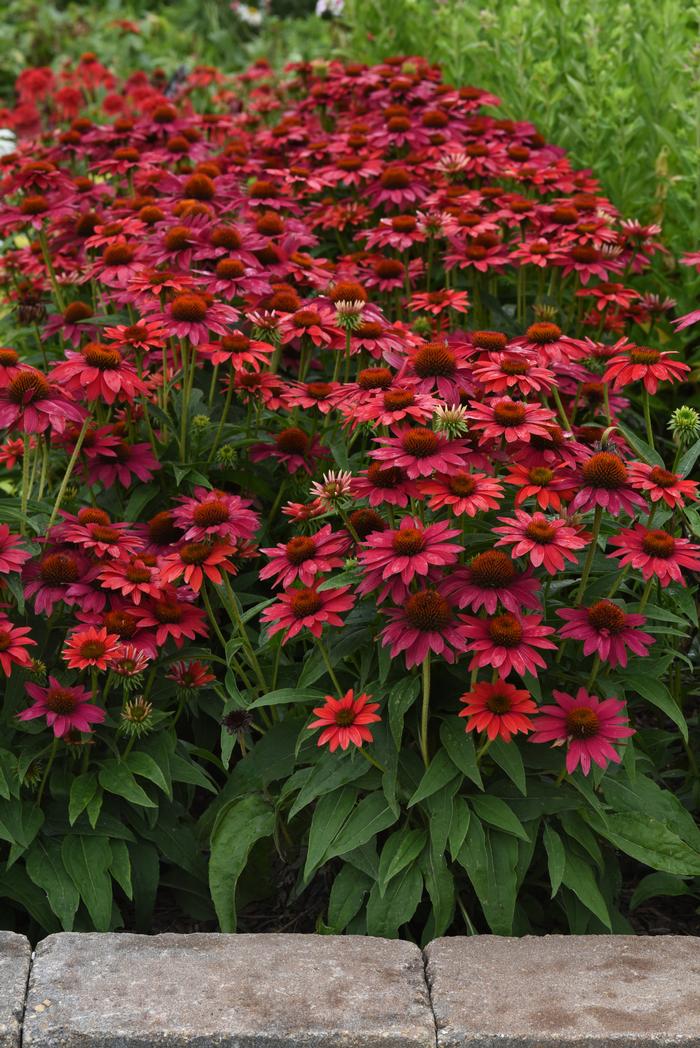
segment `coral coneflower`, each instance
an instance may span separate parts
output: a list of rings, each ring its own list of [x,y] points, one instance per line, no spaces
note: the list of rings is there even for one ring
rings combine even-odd
[[[339,747],[345,751],[351,743],[361,748],[363,742],[373,742],[373,737],[368,725],[380,721],[381,717],[375,711],[379,708],[379,704],[370,701],[371,695],[363,693],[355,697],[353,689],[349,689],[339,700],[331,696],[326,696],[324,705],[312,709],[317,719],[308,725],[308,730],[323,729],[318,739],[318,747],[328,743],[330,751],[334,752]]]
[[[457,715],[468,718],[465,731],[486,732],[488,739],[492,741],[499,737],[505,742],[510,742],[514,734],[521,733],[525,734],[532,730],[532,719],[529,715],[535,712],[537,708],[529,693],[503,680],[492,683],[479,682],[468,692],[460,696],[460,702],[465,703],[465,708]]]

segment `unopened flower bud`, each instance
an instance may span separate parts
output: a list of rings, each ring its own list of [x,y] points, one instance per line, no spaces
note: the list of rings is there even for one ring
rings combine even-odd
[[[672,431],[674,439],[680,447],[687,447],[696,441],[700,435],[700,414],[693,408],[687,405],[683,405],[675,410],[672,414],[667,427]]]

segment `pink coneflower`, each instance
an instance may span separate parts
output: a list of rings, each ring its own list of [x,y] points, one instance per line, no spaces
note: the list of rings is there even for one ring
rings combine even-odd
[[[558,632],[561,637],[583,641],[583,653],[588,656],[594,653],[613,667],[627,665],[627,647],[637,656],[648,655],[648,647],[655,642],[653,636],[638,629],[647,621],[644,615],[627,613],[616,604],[607,599],[602,599],[587,608],[571,608],[557,610],[557,614],[567,622]]]
[[[190,599],[182,596],[173,587],[165,587],[157,599],[147,601],[138,613],[137,625],[142,630],[155,630],[155,641],[158,648],[162,647],[169,638],[173,639],[177,647],[181,648],[186,640],[193,640],[196,635],[207,637],[206,615],[204,610],[192,604]],[[190,592],[184,589],[184,595]]]
[[[420,664],[431,651],[452,664],[458,655],[464,651],[466,646],[464,625],[457,616],[451,603],[446,597],[442,587],[430,587],[413,592],[403,603],[401,607],[383,609],[383,613],[391,620],[381,633],[382,645],[390,647],[393,659],[404,651],[407,668]]]
[[[192,497],[183,497],[179,499],[180,504],[172,512],[173,523],[184,531],[184,539],[195,542],[208,541],[217,538],[232,542],[254,538],[259,524],[259,517],[250,507],[251,501],[216,489],[196,487]]]
[[[513,339],[509,348],[518,348],[535,356],[538,361],[545,366],[560,362],[568,363],[585,355],[585,343],[562,334],[561,330],[556,324],[546,321],[539,321],[529,327],[524,335]]]
[[[700,546],[682,537],[675,537],[662,529],[648,529],[640,524],[635,524],[632,528],[624,530],[609,539],[610,545],[621,547],[608,555],[612,557],[620,557],[620,565],[631,565],[635,570],[640,570],[645,581],[655,576],[663,588],[674,581],[686,586],[682,570],[700,571]]]
[[[104,328],[104,338],[110,342],[109,348],[137,350],[145,353],[161,349],[167,342],[167,332],[158,321],[150,321],[142,320],[132,325],[120,325]]]
[[[529,498],[535,498],[540,509],[558,511],[562,510],[562,505],[572,494],[573,484],[570,473],[564,468],[550,467],[546,465],[537,465],[529,466],[516,463],[510,466],[510,472],[504,478],[505,483],[513,485],[519,489],[515,497],[515,506],[518,507]]]
[[[501,550],[488,550],[473,557],[468,566],[459,568],[452,572],[443,585],[444,594],[453,599],[460,609],[467,607],[476,612],[484,608],[488,614],[494,614],[499,604],[516,615],[524,608],[539,609],[540,603],[537,594],[540,587],[538,580],[532,576],[531,569],[523,573],[519,573],[511,557]]]
[[[498,507],[503,495],[503,490],[499,482],[483,473],[471,473],[464,470],[457,470],[449,474],[438,473],[433,479],[419,482],[421,494],[428,496],[428,506],[435,511],[447,507],[456,516],[466,515],[472,518],[481,512],[487,512]]]
[[[118,652],[109,660],[109,670],[121,677],[127,679],[137,677],[146,670],[151,660],[151,654],[132,644],[122,644]]]
[[[99,580],[103,588],[116,591],[138,606],[144,597],[157,597],[162,588],[162,579],[157,568],[140,557],[136,556],[109,563],[100,569]]]
[[[104,457],[97,455],[90,459],[88,470],[88,483],[92,486],[98,481],[108,490],[117,482],[124,488],[130,488],[134,477],[143,484],[153,479],[154,472],[160,469],[161,465],[154,456],[149,442],[131,443],[120,438],[115,445],[109,446]]]
[[[578,691],[575,698],[567,693],[555,690],[551,691],[557,705],[542,707],[535,721],[535,730],[528,741],[538,743],[552,742],[556,746],[567,744],[566,769],[570,775],[580,765],[584,776],[590,772],[591,760],[604,770],[610,761],[620,764],[621,758],[610,742],[630,737],[635,732],[628,725],[624,712],[625,703],[612,697],[602,701],[587,692],[582,686]]]
[[[465,440],[451,440],[440,434],[424,427],[415,427],[402,430],[398,436],[387,438],[377,438],[375,442],[380,445],[369,452],[371,458],[405,470],[407,477],[413,479],[430,476],[434,471],[449,473],[456,469],[462,469],[466,467],[467,446]]]
[[[13,664],[25,669],[31,668],[31,658],[25,648],[37,644],[30,636],[30,627],[18,627],[4,616],[0,616],[0,667],[5,675],[10,677]]]
[[[320,590],[315,587],[293,588],[282,594],[276,603],[265,608],[261,614],[260,620],[268,624],[268,632],[271,636],[282,630],[286,631],[282,643],[284,644],[304,629],[308,629],[314,637],[320,637],[324,625],[341,626],[343,621],[339,613],[350,610],[354,604],[354,598],[350,592],[350,586]]]
[[[642,347],[627,343],[619,355],[613,356],[608,362],[608,366],[603,378],[603,382],[612,382],[613,389],[618,389],[632,383],[642,381],[647,392],[652,395],[657,392],[659,383],[663,381],[680,381],[690,369],[688,365],[680,361],[672,359],[673,354],[669,351],[662,351],[649,347]]]
[[[37,614],[44,614],[48,616],[52,613],[55,604],[80,605],[86,612],[99,610],[104,606],[105,600],[104,595],[94,590],[91,585],[95,572],[86,557],[75,550],[53,549],[26,564],[23,571],[23,579],[25,583],[24,594],[26,599],[34,597],[34,609]]]
[[[239,311],[224,303],[213,301],[209,295],[187,291],[175,296],[162,313],[158,313],[153,319],[157,319],[169,336],[188,341],[194,346],[209,342],[211,334],[226,335],[239,316]]]
[[[381,721],[381,717],[375,712],[379,707],[379,703],[370,702],[371,696],[364,692],[355,699],[353,689],[349,689],[341,699],[326,695],[324,705],[314,708],[313,713],[319,718],[308,725],[308,730],[324,729],[318,739],[318,747],[328,743],[330,751],[334,753],[338,746],[345,751],[351,743],[359,747],[365,742],[373,742],[373,736],[367,725]]]
[[[84,551],[89,551],[100,558],[107,557],[118,559],[137,552],[143,547],[143,540],[130,527],[128,523],[93,521],[69,523],[60,526],[60,537],[64,542],[79,546]]]
[[[585,511],[598,506],[615,516],[624,513],[634,517],[636,509],[645,507],[645,500],[632,486],[627,467],[619,455],[611,451],[600,451],[595,453],[582,463],[574,480],[575,485],[579,488],[570,505],[571,513],[580,510]]]
[[[470,410],[466,412],[466,417],[471,420],[471,429],[479,432],[484,440],[504,438],[507,443],[529,440],[531,436],[547,437],[547,427],[555,420],[552,412],[548,409],[522,401],[515,401],[508,397],[490,399],[481,403],[472,402]]]
[[[57,679],[49,676],[48,687],[43,688],[33,683],[26,683],[25,690],[34,701],[32,705],[18,714],[18,718],[23,721],[45,716],[47,725],[53,728],[54,735],[59,738],[74,730],[88,733],[92,731],[92,725],[103,722],[105,718],[105,711],[91,703],[92,693],[80,686],[72,687],[61,685]]]
[[[670,508],[682,507],[687,499],[697,501],[697,482],[684,478],[677,474],[658,466],[651,466],[645,463],[635,462],[629,466],[630,484],[641,491],[647,492],[652,503],[657,503],[663,500]]]
[[[512,546],[513,557],[528,556],[534,567],[543,566],[550,575],[565,569],[566,560],[576,564],[577,556],[573,551],[581,549],[588,545],[588,538],[581,535],[563,519],[554,517],[546,517],[538,511],[531,515],[522,510],[515,509],[515,519],[502,517],[498,518],[505,526],[492,528],[493,533],[504,536],[496,542],[496,546]]]
[[[434,341],[425,343],[416,348],[409,356],[399,377],[399,381],[409,380],[419,393],[434,393],[448,403],[459,403],[461,393],[473,389],[471,357],[475,348],[464,343]]]
[[[519,616],[508,611],[488,618],[480,618],[463,616],[464,632],[469,639],[466,650],[474,652],[469,668],[471,670],[487,666],[496,670],[505,678],[513,670],[521,676],[527,673],[537,676],[537,668],[546,668],[546,662],[537,649],[556,650],[556,644],[546,638],[556,630],[542,624],[542,615]]]
[[[351,494],[358,498],[366,498],[372,507],[379,506],[383,504],[393,505],[403,508],[407,506],[410,498],[418,497],[418,488],[415,482],[408,479],[404,470],[394,466],[383,466],[379,461],[370,464],[364,473],[351,479]]]
[[[272,443],[265,443],[254,445],[249,449],[249,456],[252,462],[262,461],[269,458],[274,458],[284,464],[290,474],[302,470],[311,475],[320,459],[329,457],[329,450],[322,446],[316,435],[309,436],[300,427],[287,427],[277,434]]]
[[[252,339],[239,331],[235,331],[230,334],[224,336],[218,341],[199,347],[199,354],[208,358],[215,366],[224,363],[229,363],[238,371],[248,366],[257,372],[262,368],[269,366],[270,357],[274,351],[274,347],[267,342]]]
[[[673,325],[677,331],[683,330],[700,322],[700,308],[682,316],[673,322]]]
[[[360,595],[365,595],[376,589],[380,590],[377,599],[381,604],[388,596],[396,604],[404,599],[413,580],[418,579],[422,584],[435,574],[435,569],[456,563],[462,547],[452,540],[460,534],[460,529],[449,528],[449,522],[439,522],[425,526],[418,518],[407,516],[400,521],[399,528],[372,532],[357,555],[365,577],[357,588]]]
[[[296,536],[287,542],[270,548],[263,548],[259,551],[269,558],[269,563],[263,567],[259,574],[260,579],[274,578],[273,585],[287,588],[298,579],[305,587],[312,585],[317,574],[327,574],[334,568],[342,566],[349,543],[346,534],[334,533],[330,525],[326,525],[313,535]]]
[[[487,394],[503,394],[515,388],[524,396],[549,390],[556,380],[554,372],[547,368],[537,364],[534,359],[521,352],[505,352],[501,353],[489,353],[486,357],[479,360],[473,367],[473,378],[483,386]]]
[[[163,583],[171,583],[182,578],[185,584],[196,592],[200,591],[206,579],[217,585],[223,584],[222,571],[232,575],[238,571],[229,558],[237,551],[234,546],[222,541],[211,543],[203,541],[191,541],[183,544],[159,560],[159,569]]]
[[[83,413],[81,408],[68,399],[64,391],[35,368],[24,366],[4,385],[0,386],[0,427],[8,429],[17,429],[26,433],[44,433],[50,426],[56,433],[61,433],[69,421],[82,423]]]
[[[468,309],[468,292],[449,289],[444,289],[439,291],[419,293],[412,295],[408,305],[411,311],[427,312],[436,317],[446,309],[452,309],[460,313],[466,313]]]
[[[343,339],[342,333],[335,323],[335,313],[319,304],[315,303],[311,306],[303,307],[293,313],[284,315],[280,322],[281,339],[283,344],[306,337],[315,347],[336,348],[342,345]]]
[[[0,574],[8,574],[20,571],[23,565],[31,558],[32,554],[16,543],[22,542],[20,536],[11,533],[9,526],[5,524],[0,524]]]
[[[516,733],[526,734],[532,730],[532,718],[528,715],[536,712],[537,707],[529,693],[503,680],[492,683],[480,682],[475,684],[471,691],[462,695],[459,701],[465,704],[465,708],[457,716],[468,718],[465,731],[486,732],[488,739],[492,741],[499,737],[508,744]]]

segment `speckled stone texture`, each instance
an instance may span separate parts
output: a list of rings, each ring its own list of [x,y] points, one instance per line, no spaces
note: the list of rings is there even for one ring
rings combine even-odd
[[[21,1024],[31,953],[30,945],[26,937],[10,932],[0,930],[0,1048],[19,1048]]]
[[[445,938],[431,943],[426,950],[426,970],[438,1032],[438,1048],[623,1048],[700,1048],[700,939],[680,936],[639,937],[623,936],[557,936],[514,938],[484,936]]]
[[[128,934],[62,934],[48,937],[39,944],[31,974],[22,1048],[366,1048],[435,1048],[435,1027],[424,978],[421,950],[410,943],[377,939],[284,934],[236,935],[203,934],[143,936]]]

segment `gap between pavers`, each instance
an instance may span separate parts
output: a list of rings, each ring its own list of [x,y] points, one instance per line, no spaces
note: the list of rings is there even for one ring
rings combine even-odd
[[[130,1048],[437,1048],[450,1048],[700,1048],[700,939],[691,937],[553,936],[513,939],[490,936],[444,938],[431,943],[423,953],[411,943],[378,939],[303,935],[190,935],[64,934],[50,936],[38,945],[30,976],[22,1031],[21,1023],[30,956],[29,943],[21,936],[0,932],[0,1048]]]

